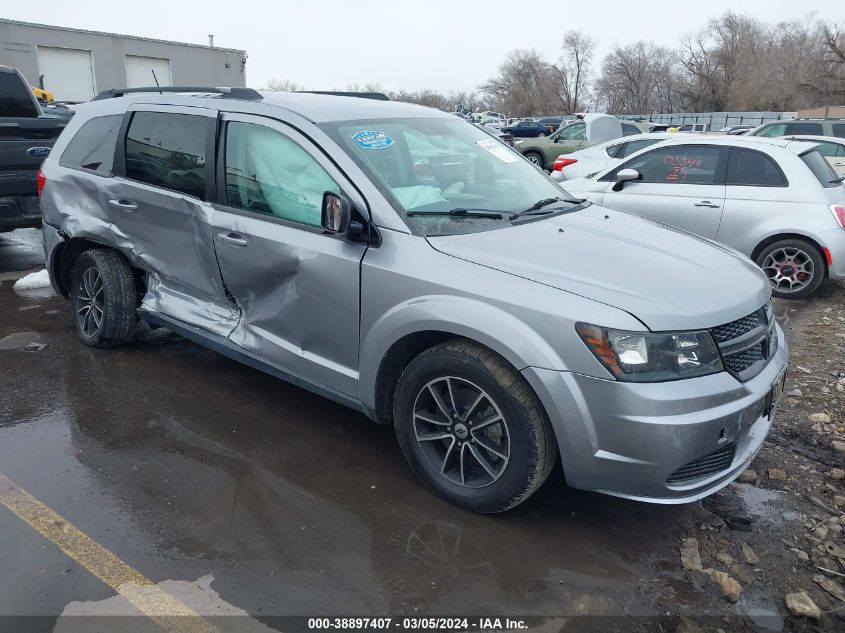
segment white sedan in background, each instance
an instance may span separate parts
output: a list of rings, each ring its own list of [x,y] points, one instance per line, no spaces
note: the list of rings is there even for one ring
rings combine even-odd
[[[791,135],[783,138],[799,141],[808,141],[818,143],[818,150],[823,155],[834,170],[840,175],[845,175],[845,138],[821,136],[801,135]]]
[[[774,296],[795,299],[810,295],[825,278],[845,280],[845,178],[837,174],[821,154],[817,142],[784,138],[703,135],[680,137],[675,136],[642,150],[589,177],[568,181],[564,185],[567,191],[596,203],[641,215],[730,246],[754,260],[768,277]],[[700,260],[699,265],[706,269],[710,263]]]
[[[618,138],[567,154],[559,156],[554,163],[551,175],[552,179],[558,182],[579,178],[587,177],[614,165],[626,157],[654,144],[664,140],[686,136],[684,134],[662,132],[640,134]]]

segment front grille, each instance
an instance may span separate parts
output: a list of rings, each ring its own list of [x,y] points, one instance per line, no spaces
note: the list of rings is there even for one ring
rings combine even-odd
[[[688,463],[677,470],[666,480],[666,484],[683,484],[694,480],[701,479],[720,472],[729,468],[733,460],[736,449],[736,444],[730,443],[714,452],[697,459]]]
[[[773,322],[771,304],[767,304],[745,317],[711,329],[711,333],[720,350],[725,368],[742,381],[747,381],[762,370],[766,360],[774,353],[768,341],[772,334]]]
[[[765,341],[761,341],[752,347],[739,352],[724,356],[724,363],[727,369],[735,373],[740,373],[751,367],[756,362],[765,359]]]
[[[716,327],[711,330],[713,336],[717,343],[725,342],[739,337],[759,326],[760,322],[759,310],[753,313],[727,324]]]

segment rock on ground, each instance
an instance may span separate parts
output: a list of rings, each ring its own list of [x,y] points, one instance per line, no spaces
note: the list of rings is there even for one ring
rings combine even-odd
[[[803,590],[802,592],[792,593],[785,596],[786,605],[792,615],[796,617],[806,617],[818,620],[821,616],[821,612],[819,608]]]
[[[768,473],[769,479],[779,481],[786,481],[787,477],[785,472],[783,469],[773,468],[769,468]]]
[[[751,547],[743,543],[741,547],[743,554],[747,563],[751,565],[756,565],[761,561],[758,555],[753,551]]]
[[[694,538],[688,538],[681,541],[680,554],[682,565],[685,570],[702,570],[702,564],[700,556],[698,540]]]
[[[757,481],[758,477],[757,472],[753,470],[749,469],[742,472],[738,478],[740,482],[753,483]]]
[[[719,585],[725,598],[727,598],[730,602],[735,603],[738,599],[743,590],[742,586],[734,579],[726,573],[710,568],[703,570],[711,579]]]

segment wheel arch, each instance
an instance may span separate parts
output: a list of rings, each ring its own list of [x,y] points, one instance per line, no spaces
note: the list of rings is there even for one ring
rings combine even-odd
[[[529,366],[563,368],[563,361],[549,344],[527,324],[500,309],[468,299],[440,297],[401,305],[384,315],[369,331],[362,341],[359,368],[359,396],[363,403],[374,410],[378,423],[391,423],[393,393],[400,374],[412,359],[427,348],[452,339],[461,338],[483,347],[500,356],[518,372]],[[473,324],[484,324],[482,329]]]
[[[824,264],[824,276],[828,277],[828,264],[824,248],[819,242],[809,235],[795,232],[785,232],[783,233],[775,233],[768,236],[759,242],[752,251],[750,258],[756,263],[757,259],[764,249],[773,244],[779,241],[786,240],[799,240],[807,242],[817,250]]]
[[[117,253],[126,260],[133,272],[139,294],[142,297],[146,287],[146,276],[145,272],[132,265],[119,250],[110,245],[87,238],[75,237],[62,242],[57,246],[51,262],[52,269],[50,273],[55,282],[56,287],[63,297],[69,298],[71,275],[75,263],[79,256],[84,252],[91,249],[108,249]]]

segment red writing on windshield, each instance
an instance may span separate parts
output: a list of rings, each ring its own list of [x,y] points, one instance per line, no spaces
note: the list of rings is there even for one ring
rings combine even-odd
[[[687,175],[687,169],[692,169],[701,168],[702,162],[700,159],[677,155],[668,155],[664,157],[663,163],[668,166],[668,171],[665,177],[666,181],[678,181],[686,179]]]

